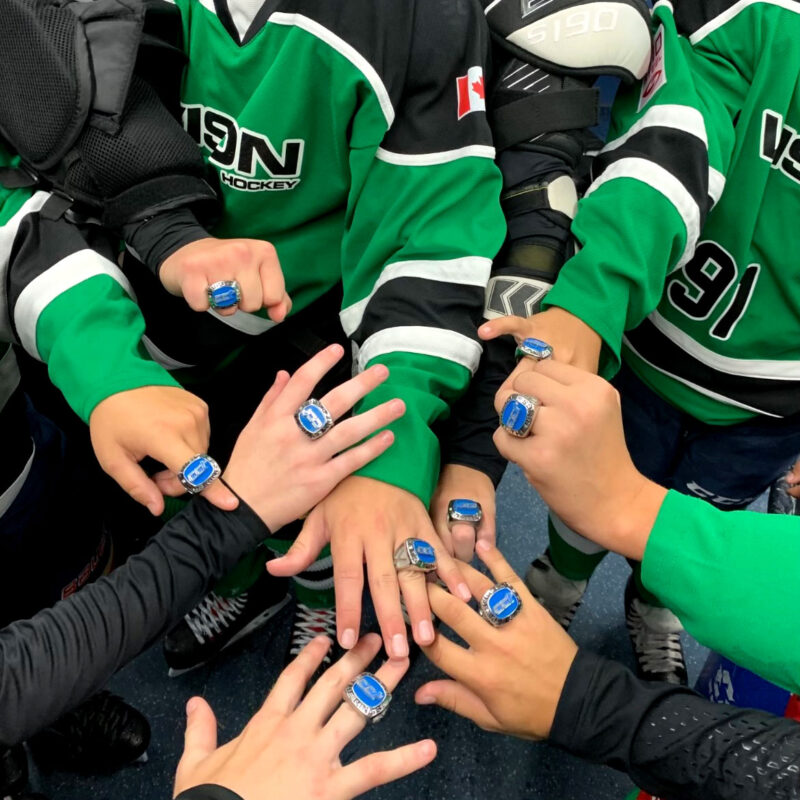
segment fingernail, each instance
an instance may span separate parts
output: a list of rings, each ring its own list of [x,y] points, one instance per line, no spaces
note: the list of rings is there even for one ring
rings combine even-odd
[[[330,347],[332,353],[340,355],[344,353],[344,349],[341,345],[337,344],[335,344]]]
[[[387,441],[391,442],[394,438],[393,432],[388,430],[381,433],[380,436],[382,441]]]
[[[405,658],[408,656],[409,652],[408,644],[405,636],[398,634],[392,635],[392,654],[394,658]]]
[[[435,698],[430,695],[422,695],[416,698],[416,703],[422,705],[435,704]]]
[[[472,599],[472,595],[466,583],[460,583],[457,588],[457,592],[463,601],[468,602]]]
[[[192,714],[194,710],[195,710],[197,706],[197,699],[193,697],[188,700],[186,707],[186,712],[187,716]]]
[[[355,646],[356,640],[356,633],[354,629],[350,628],[344,630],[342,634],[341,640],[341,644],[343,648],[348,650]]]
[[[476,550],[479,550],[480,552],[487,553],[490,549],[489,543],[484,540],[479,540],[476,544]]]
[[[159,516],[159,508],[157,504],[155,503],[150,503],[147,507],[150,512],[153,516]]]
[[[396,399],[392,401],[391,400],[390,409],[393,413],[400,413],[404,411],[405,407],[405,403],[402,400]]]
[[[384,377],[388,376],[389,372],[388,368],[384,365],[380,364],[379,365],[375,365],[372,369],[375,375],[380,377]]]
[[[424,757],[428,757],[432,756],[435,752],[436,746],[433,741],[428,740],[423,742],[420,747],[421,752]]]
[[[434,638],[434,633],[432,625],[428,620],[424,620],[419,623],[418,630],[418,635],[421,643],[428,644],[432,642]]]

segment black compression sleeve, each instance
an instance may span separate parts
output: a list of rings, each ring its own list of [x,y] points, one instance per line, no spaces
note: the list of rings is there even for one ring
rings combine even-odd
[[[711,703],[685,687],[640,681],[622,665],[580,650],[570,671],[556,712],[550,742],[580,757],[627,772],[641,788],[666,800],[796,800],[800,797],[800,724],[762,712]]]
[[[184,791],[177,795],[174,800],[243,800],[238,794],[224,787],[214,784],[204,784]]]
[[[114,672],[166,632],[178,620],[245,554],[270,534],[267,527],[242,500],[235,511],[222,511],[198,497],[158,533],[140,554],[129,559],[122,567],[48,610],[42,611],[30,620],[17,622],[0,631],[0,746],[9,746],[23,740],[99,689]]]
[[[164,260],[185,245],[211,236],[200,224],[192,212],[187,208],[175,208],[144,220],[124,225],[122,229],[122,237],[137,256],[156,276]]]

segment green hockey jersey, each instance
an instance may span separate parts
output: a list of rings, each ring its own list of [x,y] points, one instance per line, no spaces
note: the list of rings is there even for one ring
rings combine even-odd
[[[438,442],[429,425],[447,414],[449,404],[464,391],[482,353],[476,333],[493,256],[502,244],[506,225],[499,204],[500,180],[485,111],[483,66],[489,42],[480,4],[469,0],[266,0],[261,4],[235,0],[175,0],[182,14],[187,62],[182,89],[184,124],[217,172],[225,209],[214,234],[265,239],[275,244],[296,313],[341,282],[343,289],[341,325],[352,341],[358,370],[380,361],[391,369],[390,379],[361,402],[360,411],[398,395],[407,403],[407,415],[392,426],[397,435],[394,447],[360,473],[406,488],[428,502],[439,470]],[[256,335],[273,326],[266,317],[239,313],[219,322]],[[156,342],[170,356],[170,342]]]
[[[800,245],[800,229],[795,220],[800,200],[800,4],[792,0],[677,0],[654,5],[655,53],[644,83],[619,95],[608,141],[594,163],[593,182],[579,207],[573,230],[583,249],[567,263],[545,304],[560,306],[583,318],[605,341],[603,370],[610,375],[622,357],[653,390],[698,419],[713,424],[729,424],[759,415],[779,418],[800,412],[800,271],[796,260]]]

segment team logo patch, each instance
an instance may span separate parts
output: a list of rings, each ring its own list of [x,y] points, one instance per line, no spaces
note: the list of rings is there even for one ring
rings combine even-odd
[[[666,84],[667,80],[664,57],[664,27],[660,26],[653,41],[651,62],[647,73],[642,83],[642,87],[637,111],[641,111],[661,87]]]
[[[457,92],[458,102],[457,115],[458,121],[471,112],[486,110],[485,97],[485,84],[483,70],[480,66],[469,67],[468,74],[457,78]]]

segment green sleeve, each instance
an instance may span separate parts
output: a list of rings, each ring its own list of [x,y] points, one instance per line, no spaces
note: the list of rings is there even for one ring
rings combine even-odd
[[[659,304],[667,273],[687,262],[693,253],[709,211],[722,192],[734,142],[733,121],[749,87],[745,76],[738,73],[730,61],[713,52],[713,43],[705,42],[703,48],[694,48],[678,31],[668,3],[654,10],[656,30],[653,61],[643,82],[620,93],[615,103],[608,142],[594,161],[592,183],[580,203],[572,229],[580,249],[564,266],[543,305],[563,307],[590,325],[604,339],[601,373],[609,378],[619,366],[623,332],[637,326]]]
[[[700,642],[762,676],[792,691],[800,691],[800,636],[797,629],[800,616],[800,519],[789,516],[768,515],[747,511],[723,512],[702,500],[670,491],[666,497],[649,538],[642,565],[643,584],[678,616],[688,632]]]

